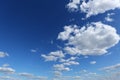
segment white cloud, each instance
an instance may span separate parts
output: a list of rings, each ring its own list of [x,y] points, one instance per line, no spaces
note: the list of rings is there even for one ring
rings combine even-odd
[[[11,65],[7,64],[3,64],[2,67],[9,67]]]
[[[5,58],[3,57],[9,56],[9,54],[4,52],[0,51],[0,58]]]
[[[33,80],[48,80],[47,77],[40,76],[36,76]]]
[[[0,80],[20,80],[20,79],[9,76],[0,76]]]
[[[48,55],[41,54],[43,55],[41,55],[44,59],[45,57],[45,61],[56,61],[58,58],[54,56]]]
[[[76,1],[77,0],[73,0],[73,1],[67,4],[69,10],[70,8],[73,12],[75,8],[75,10],[81,10],[79,11],[83,12],[87,14],[86,17],[89,17],[93,15],[97,15],[102,13],[106,13],[105,12],[110,10],[119,9],[120,7],[120,0],[87,0],[89,1],[85,0],[80,0],[82,1],[80,4],[80,2],[76,4],[72,3]]]
[[[63,59],[63,58],[59,60],[59,62],[63,62],[61,63],[72,61],[77,59],[77,57],[71,57],[67,59]]]
[[[100,22],[96,22],[89,24],[85,27],[85,26],[81,28],[77,28],[79,27],[75,25],[76,26],[68,26],[66,27],[65,25],[65,28],[63,32],[60,32],[59,36],[58,34],[58,39],[60,39],[64,41],[67,41],[66,46],[64,49],[68,54],[73,55],[100,55],[107,53],[107,49],[108,49],[114,46],[119,42],[120,38],[120,37],[117,33],[115,28],[109,25],[104,24]],[[66,36],[65,33],[68,33]]]
[[[32,80],[30,79],[35,80],[47,80],[47,77],[39,76],[35,76],[34,74],[23,72],[25,73],[19,73],[18,75],[22,77],[26,77],[24,78],[28,79]]]
[[[56,52],[51,52],[47,55],[42,54],[41,56],[46,59],[44,60],[46,61],[56,61],[56,60],[64,57],[64,53],[61,51],[54,51]]]
[[[79,8],[78,5],[80,4],[80,0],[71,0],[70,3],[67,4],[68,9],[69,9],[73,11],[79,10],[77,9]]]
[[[113,13],[108,13],[106,17],[105,18],[106,21],[111,22],[114,20],[110,17],[115,14]]]
[[[20,76],[29,78],[33,78],[35,76],[33,74],[27,73],[19,73]]]
[[[57,64],[53,66],[55,70],[60,71],[70,71],[70,68],[68,67],[66,67],[62,64]]]
[[[54,76],[57,77],[61,77],[62,75],[63,74],[59,71],[54,71]]]
[[[113,10],[117,8],[120,8],[120,0],[90,0],[87,2],[84,1],[81,5],[80,8],[81,6],[81,11],[87,13],[87,16],[85,17],[89,17],[93,15],[97,15],[101,13],[105,13],[106,11]]]
[[[31,49],[30,51],[34,53],[38,52],[37,51],[36,49]]]
[[[16,72],[15,71],[13,68],[7,67],[0,67],[0,73],[8,74],[12,74]]]
[[[96,64],[96,61],[91,61],[90,64]]]
[[[73,65],[79,65],[79,62],[73,61],[69,61],[62,64],[68,66]]]
[[[120,64],[115,64],[117,65],[114,65],[102,68],[101,70],[109,71],[112,70],[120,69]]]
[[[73,30],[72,26],[65,26],[64,29],[65,31],[64,32],[60,32],[58,36],[58,39],[67,40],[69,37],[71,32],[73,32],[74,28]]]

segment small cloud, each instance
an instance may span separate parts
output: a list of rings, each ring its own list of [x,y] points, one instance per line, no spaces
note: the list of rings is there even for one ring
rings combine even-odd
[[[114,20],[110,17],[115,14],[113,13],[108,13],[106,17],[105,18],[106,21],[111,22]]]
[[[11,65],[7,64],[3,64],[2,67],[9,67]]]
[[[44,59],[45,57],[45,61],[55,61],[66,56],[64,54],[62,51],[54,51],[56,52],[51,52],[47,55],[43,54],[41,55]]]
[[[32,78],[34,77],[34,75],[29,73],[19,73],[18,75],[23,77]]]
[[[102,68],[99,70],[109,71],[113,70],[120,69],[120,63],[115,65],[114,65]]]
[[[57,77],[61,77],[62,75],[63,74],[59,71],[54,71],[54,76]]]
[[[25,73],[19,73],[18,75],[27,79],[34,80],[47,80],[47,77],[39,76],[35,76],[34,74],[23,72]]]
[[[78,5],[80,4],[80,0],[72,0],[67,4],[67,8],[71,11],[78,11],[79,9]]]
[[[36,49],[32,49],[30,50],[32,53],[36,53],[38,51]]]
[[[0,58],[3,58],[9,56],[9,54],[5,52],[0,51]]]
[[[68,67],[66,67],[62,64],[57,64],[53,66],[55,70],[60,71],[70,71],[70,68]]]
[[[16,72],[15,71],[13,68],[7,67],[0,67],[0,73],[8,74],[12,74]]]
[[[90,64],[96,64],[96,61],[91,61]]]

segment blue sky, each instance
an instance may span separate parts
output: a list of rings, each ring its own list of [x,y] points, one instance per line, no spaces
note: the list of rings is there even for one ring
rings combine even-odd
[[[119,44],[120,38],[120,30],[119,26],[120,16],[120,1],[118,0],[72,0],[58,0],[60,1],[52,0],[53,1],[45,0],[22,0],[18,1],[14,0],[1,0],[0,3],[0,80],[102,80],[100,79],[108,80],[106,79],[113,80],[118,80],[120,77],[117,75],[120,75],[120,42]]]

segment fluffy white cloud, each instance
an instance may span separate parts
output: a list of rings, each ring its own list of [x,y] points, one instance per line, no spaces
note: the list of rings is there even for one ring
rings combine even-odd
[[[96,15],[101,13],[105,13],[106,11],[113,10],[117,8],[120,8],[120,0],[90,0],[87,2],[84,1],[81,5],[80,8],[81,6],[81,11],[85,12],[86,14],[87,12],[87,16],[85,17],[91,17],[89,16]]]
[[[91,61],[90,64],[96,64],[96,61]]]
[[[56,60],[64,57],[64,53],[61,51],[54,51],[56,52],[51,52],[47,55],[42,54],[41,56],[46,59],[44,60],[46,61],[56,61]]]
[[[70,3],[67,4],[68,9],[72,10],[73,11],[78,10],[79,7],[77,6],[80,4],[80,0],[71,0]]]
[[[64,29],[65,31],[64,32],[60,32],[58,36],[58,39],[67,40],[68,39],[70,35],[74,30],[72,27],[73,26],[65,26]]]
[[[107,49],[108,49],[114,46],[119,42],[120,38],[120,37],[117,33],[115,28],[109,25],[104,24],[100,22],[95,22],[90,24],[88,24],[85,28],[85,26],[81,28],[77,28],[79,27],[75,25],[76,26],[69,26],[65,27],[64,31],[62,32],[60,32],[59,36],[58,34],[58,39],[60,39],[64,41],[67,41],[66,46],[64,49],[68,54],[74,55],[78,54],[79,55],[101,55],[107,53]],[[69,33],[66,36],[65,38],[65,33]]]
[[[0,51],[0,58],[4,58],[5,57],[10,55],[4,52]]]
[[[117,65],[114,65],[102,68],[101,70],[109,71],[112,70],[120,69],[120,64],[115,64]]]
[[[68,67],[66,67],[62,64],[57,64],[53,66],[55,70],[60,71],[70,71],[70,68]]]
[[[86,17],[89,17],[93,15],[97,15],[101,13],[105,13],[106,11],[113,10],[119,8],[120,8],[120,0],[87,0],[89,1],[85,0],[81,0],[82,2],[83,3],[78,3],[77,5],[73,3],[71,3],[76,1],[77,0],[73,0],[72,2],[68,3],[68,7],[70,10],[71,8],[73,12],[73,9],[78,9],[82,12],[86,13],[87,14]]]
[[[0,67],[0,73],[8,74],[12,74],[16,72],[15,71],[13,68],[5,67]]]

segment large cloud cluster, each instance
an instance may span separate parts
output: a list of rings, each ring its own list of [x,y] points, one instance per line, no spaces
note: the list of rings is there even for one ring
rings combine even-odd
[[[71,3],[72,2],[68,3],[67,7],[68,5],[68,8],[72,10],[72,11],[78,9],[82,12],[86,13],[87,14],[86,17],[89,17],[93,15],[97,15],[101,13],[105,13],[106,11],[113,10],[119,8],[120,8],[120,0],[87,0],[89,1],[85,0],[81,0],[82,3],[81,4],[79,0],[79,4],[80,5],[76,4],[73,3],[77,0],[73,0],[73,2]],[[69,5],[71,4],[75,4],[73,5]]]
[[[67,41],[66,46],[64,49],[68,54],[75,55],[77,54],[82,55],[101,55],[107,53],[107,49],[108,49],[114,46],[119,42],[120,38],[120,37],[117,33],[115,28],[109,25],[104,24],[101,22],[94,22],[92,23],[87,25],[87,27],[78,28],[78,26],[74,25],[76,26],[66,26],[64,27],[64,31],[59,33],[58,38],[59,39],[64,40],[62,41]]]

